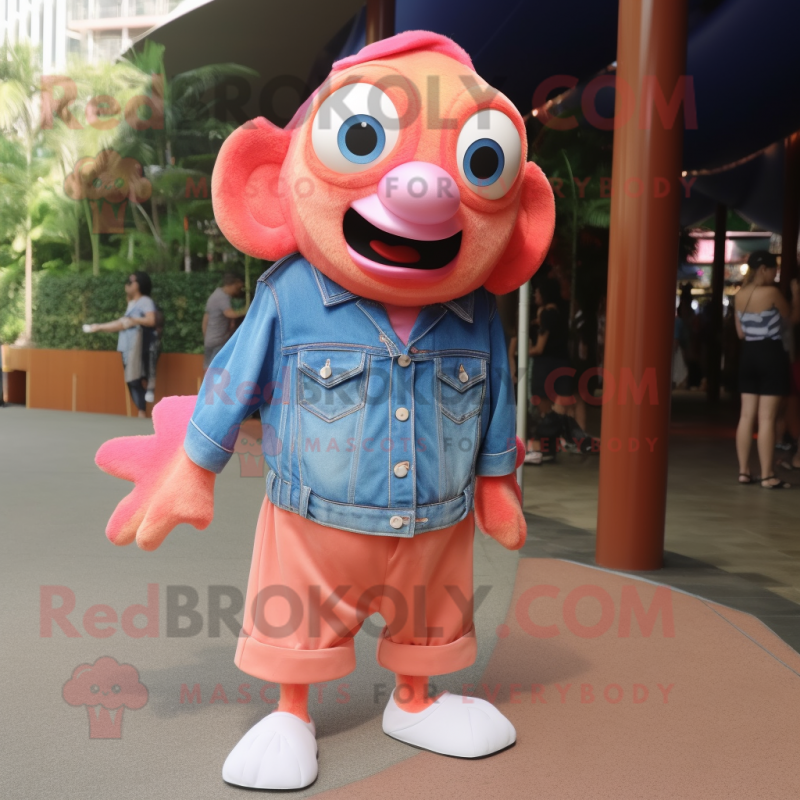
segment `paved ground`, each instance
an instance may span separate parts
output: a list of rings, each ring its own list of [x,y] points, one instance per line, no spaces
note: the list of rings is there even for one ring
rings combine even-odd
[[[673,399],[665,546],[667,551],[665,569],[650,577],[755,614],[800,651],[800,479],[783,472],[783,477],[798,484],[797,490],[778,492],[738,484],[734,439],[737,410],[731,402],[710,409],[701,394],[679,393]],[[525,509],[532,517],[525,555],[548,555],[593,563],[599,457],[560,454],[555,464],[525,468]],[[753,447],[753,471],[758,474]]]
[[[255,525],[263,494],[263,478],[241,476],[236,457],[218,480],[215,521],[203,533],[181,525],[154,554],[110,545],[103,533],[107,519],[130,485],[101,473],[93,464],[94,453],[105,440],[118,436],[152,432],[151,422],[112,416],[29,410],[15,407],[0,410],[3,555],[0,565],[2,607],[0,665],[5,702],[0,747],[0,797],[9,798],[185,798],[193,800],[231,796],[219,777],[223,759],[243,733],[274,706],[275,687],[243,675],[233,664],[237,633],[222,623],[212,630],[209,608],[240,602],[247,583]],[[417,753],[382,734],[379,720],[395,678],[375,663],[376,635],[365,630],[356,639],[358,670],[341,681],[312,689],[311,712],[325,740],[323,777],[308,795],[357,780]],[[87,708],[67,705],[61,690],[75,668],[106,656],[135,666],[150,696],[141,710],[124,709],[122,741],[91,739]],[[476,615],[480,655],[472,667],[436,681],[436,688],[460,692],[462,684],[479,681],[496,643],[495,629],[506,617],[519,556],[476,534],[475,584],[488,592]],[[154,637],[133,638],[124,631],[124,610],[135,604],[147,604],[149,583],[156,586]],[[186,604],[192,596],[203,627],[189,637],[169,628],[168,609]],[[41,610],[67,605],[65,632],[56,622],[41,628]],[[94,612],[121,620],[116,624],[100,624],[88,631]],[[139,615],[134,625],[145,626],[145,618]],[[226,595],[218,602],[213,601],[215,591]],[[371,630],[382,627],[377,616]]]
[[[541,798],[545,800],[720,800],[741,799],[786,800],[800,796],[797,743],[800,738],[800,656],[754,617],[641,579],[557,559],[521,558],[505,629],[475,694],[492,700],[516,726],[518,745],[491,758],[466,762],[423,753],[362,780],[320,795],[319,800],[408,800],[412,798]],[[647,609],[659,604],[662,612],[651,625],[624,624],[626,600],[637,596]],[[571,605],[570,598],[590,591],[620,613],[599,615],[596,598]],[[543,583],[558,591],[554,596],[532,598]],[[530,630],[530,623],[547,627],[547,637]]]
[[[232,796],[218,778],[222,759],[245,730],[271,708],[272,687],[246,677],[232,664],[236,633],[215,622],[213,608],[238,602],[246,584],[253,533],[263,488],[261,479],[241,476],[238,463],[232,463],[220,478],[216,522],[202,533],[187,527],[175,531],[156,554],[112,546],[103,537],[104,524],[126,485],[99,472],[91,462],[98,445],[112,436],[149,432],[151,423],[134,419],[9,408],[0,411],[0,486],[3,529],[1,654],[5,709],[0,755],[0,796],[14,798],[174,797],[180,799]],[[668,568],[651,577],[760,616],[774,630],[799,649],[798,587],[800,490],[782,495],[736,486],[732,445],[714,425],[674,437],[667,526]],[[380,734],[379,718],[392,677],[374,663],[375,639],[363,631],[357,639],[358,670],[340,682],[312,690],[312,711],[324,740],[323,777],[306,794],[314,794],[368,777],[412,756],[414,751]],[[567,457],[555,466],[527,469],[527,502],[532,537],[520,556],[547,556],[591,563],[597,458]],[[145,708],[125,708],[121,740],[90,738],[91,730],[102,731],[103,720],[90,722],[86,707],[68,705],[61,692],[75,668],[106,656],[135,666],[149,694]],[[472,668],[437,682],[437,687],[458,691],[463,683],[479,683],[497,642],[498,625],[506,618],[520,558],[477,534],[476,584],[490,587],[477,615],[479,658]],[[194,606],[202,627],[188,636],[170,628],[169,610],[186,603]],[[133,635],[125,609],[149,602],[155,612],[146,636]],[[42,622],[42,610],[64,606],[63,624]],[[146,616],[139,615],[134,626],[145,626]]]

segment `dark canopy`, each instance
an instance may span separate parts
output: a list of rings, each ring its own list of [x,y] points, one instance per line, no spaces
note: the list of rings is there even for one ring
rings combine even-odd
[[[800,25],[800,2],[781,0],[691,0],[687,71],[694,81],[698,125],[685,133],[684,166],[688,171],[716,169],[748,157],[800,129],[800,49],[795,42]],[[364,44],[364,13],[362,0],[297,0],[290,4],[276,0],[190,0],[174,11],[169,21],[145,36],[165,44],[168,75],[208,63],[235,62],[257,69],[262,77],[251,89],[244,115],[263,113],[283,123],[303,97],[323,79],[335,59],[358,50]],[[531,110],[534,92],[541,82],[554,75],[568,75],[584,82],[615,61],[618,0],[457,0],[397,0],[396,30],[429,29],[452,37],[471,54],[478,72],[507,95],[524,114]],[[774,150],[726,173],[699,178],[684,209],[684,221],[697,221],[720,199],[771,230],[780,230],[782,186],[779,150]],[[613,90],[604,90],[596,97],[599,114],[613,116]]]

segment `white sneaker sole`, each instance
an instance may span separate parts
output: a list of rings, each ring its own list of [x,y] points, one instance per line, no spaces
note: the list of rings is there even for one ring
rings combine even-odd
[[[393,694],[383,714],[383,730],[389,736],[412,746],[446,756],[474,759],[493,755],[514,745],[516,741],[516,732],[512,724],[493,706],[483,699],[463,697],[446,692],[426,709],[418,713],[405,712],[396,705]]]
[[[242,738],[227,757],[222,770],[223,780],[227,783],[246,788],[276,790],[295,790],[308,787],[316,780],[318,773],[318,752],[313,721],[307,723],[292,714],[284,712],[273,712],[252,727]]]

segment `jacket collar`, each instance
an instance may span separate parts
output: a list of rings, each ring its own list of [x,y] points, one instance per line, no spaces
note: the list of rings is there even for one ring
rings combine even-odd
[[[474,303],[475,299],[474,292],[470,292],[469,294],[457,299],[447,301],[442,304],[466,322],[472,323],[473,319]]]
[[[357,296],[345,289],[325,275],[312,265],[312,271],[321,294],[323,303],[326,307],[333,306],[352,299],[357,299]]]
[[[321,294],[323,304],[327,307],[334,306],[352,299],[358,299],[357,295],[347,290],[329,278],[312,265],[312,271]],[[472,323],[474,310],[474,291],[462,297],[441,304],[454,313],[464,321]]]

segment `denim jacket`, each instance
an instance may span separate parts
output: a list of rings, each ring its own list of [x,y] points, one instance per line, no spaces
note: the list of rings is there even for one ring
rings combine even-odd
[[[200,467],[219,473],[232,455],[240,423],[259,408],[262,422],[262,448],[268,469],[266,491],[273,504],[324,525],[367,534],[406,537],[449,526],[464,518],[472,509],[475,475],[500,476],[513,472],[515,464],[515,409],[503,332],[493,296],[482,288],[454,301],[422,307],[406,345],[397,337],[381,304],[352,294],[315,269],[298,253],[274,264],[258,281],[255,298],[241,326],[216,357],[206,375],[184,442],[185,453]]]

